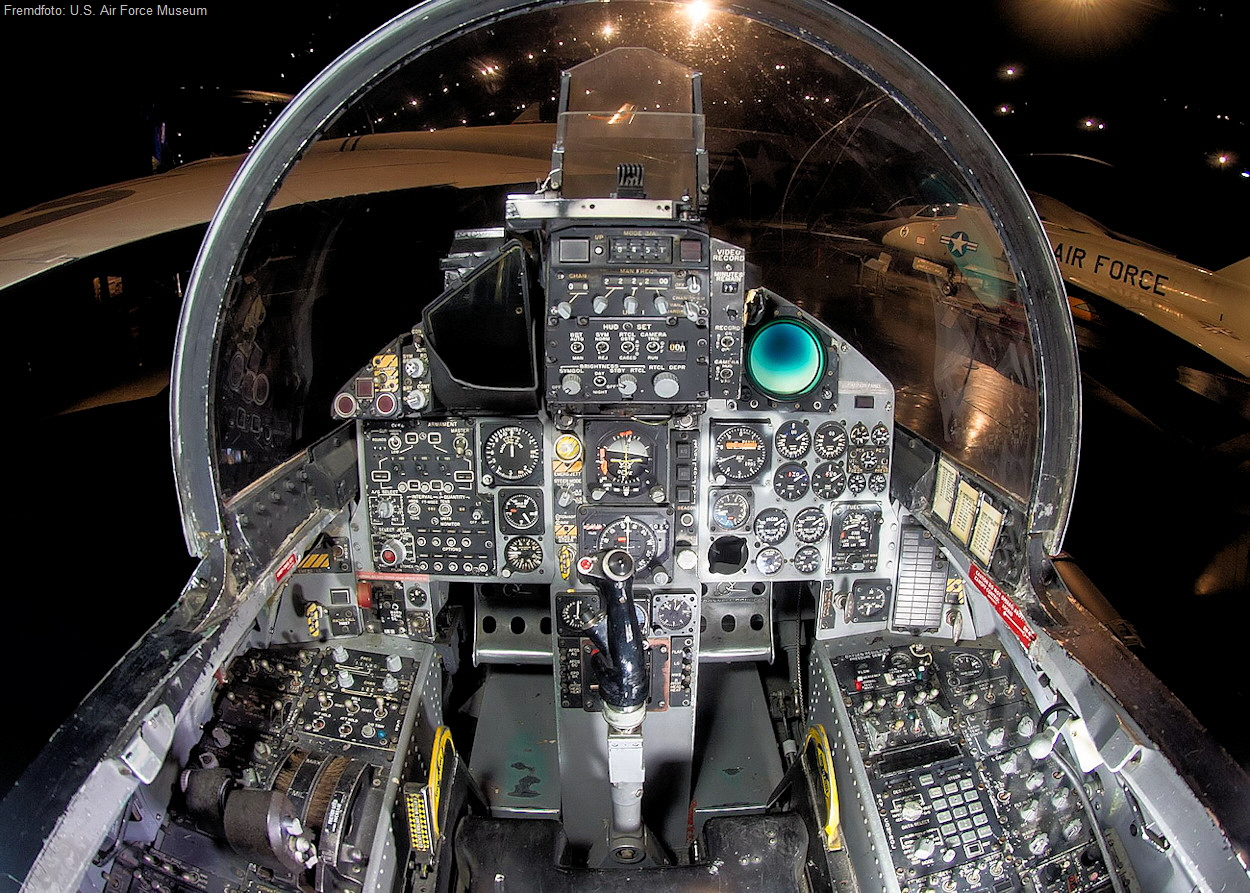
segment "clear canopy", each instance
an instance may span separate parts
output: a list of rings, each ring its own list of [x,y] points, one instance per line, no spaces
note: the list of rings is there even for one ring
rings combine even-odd
[[[350,51],[303,92],[252,153],[214,221],[184,310],[175,393],[175,454],[188,540],[194,551],[221,530],[232,499],[266,472],[333,429],[332,394],[375,348],[412,326],[453,275],[441,267],[455,232],[503,226],[505,195],[532,192],[563,177],[567,196],[608,196],[621,187],[599,164],[604,148],[628,128],[647,162],[648,179],[628,186],[656,199],[694,198],[713,234],[743,247],[765,286],[817,316],[869,357],[896,385],[896,424],[1002,494],[1051,554],[1060,547],[1075,471],[1079,398],[1070,314],[1040,226],[1013,173],[966,109],[917,62],[863,23],[823,3],[774,0],[744,11],[702,3],[614,2],[507,5],[434,1],[401,16]],[[501,338],[483,344],[467,332],[460,349],[506,365]],[[620,63],[579,73],[578,66],[608,53]],[[918,483],[908,498],[918,510],[932,491]],[[702,108],[692,101],[693,77],[701,78]],[[685,150],[704,145],[701,160]]]

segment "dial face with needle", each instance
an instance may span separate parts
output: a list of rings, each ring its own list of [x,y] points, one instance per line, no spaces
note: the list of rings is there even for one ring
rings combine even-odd
[[[654,447],[650,437],[630,428],[612,432],[601,439],[596,451],[594,471],[597,484],[605,490],[624,496],[634,495],[651,486],[655,480],[655,460]]]
[[[655,626],[663,631],[674,632],[686,628],[691,622],[693,618],[693,606],[687,597],[674,593],[659,596],[652,608],[652,618]]]
[[[627,516],[615,520],[605,526],[599,536],[598,549],[624,549],[634,560],[637,573],[649,568],[657,553],[658,546],[656,534],[647,524],[640,520]]]
[[[529,536],[520,536],[512,539],[505,545],[505,558],[508,567],[515,571],[529,573],[538,569],[542,565],[543,555],[542,544]]]
[[[503,480],[512,482],[519,481],[534,473],[539,463],[540,453],[538,442],[533,433],[518,425],[510,425],[498,429],[488,436],[484,445],[484,453],[487,466],[494,475]]]
[[[768,463],[768,439],[759,429],[748,425],[733,425],[720,430],[715,439],[713,464],[715,472],[735,481],[748,481],[754,479]]]
[[[540,507],[535,497],[528,493],[522,492],[514,492],[504,499],[501,514],[502,519],[510,529],[519,532],[527,531],[533,528],[538,522],[540,515]]]

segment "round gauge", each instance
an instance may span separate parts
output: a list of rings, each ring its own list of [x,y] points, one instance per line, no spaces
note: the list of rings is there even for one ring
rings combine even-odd
[[[848,490],[853,494],[857,494],[863,492],[867,485],[867,480],[864,474],[856,472],[849,475],[847,485]]]
[[[801,548],[796,552],[791,562],[796,571],[804,575],[809,576],[819,572],[821,565],[821,555],[819,549],[814,546],[809,545]]]
[[[881,472],[874,472],[868,476],[868,489],[874,494],[879,495],[885,491],[887,484],[887,479],[885,474]]]
[[[808,493],[810,485],[810,474],[801,464],[791,462],[782,465],[776,470],[773,480],[773,489],[781,499],[792,501],[800,499]]]
[[[774,445],[778,454],[785,459],[794,460],[800,459],[806,455],[811,448],[812,436],[808,427],[795,419],[784,423],[777,431],[774,438]]]
[[[756,557],[755,562],[757,570],[762,574],[770,576],[780,572],[785,562],[784,557],[780,550],[774,547],[769,547],[760,551]]]
[[[539,445],[534,435],[526,429],[516,424],[497,429],[486,439],[484,450],[486,464],[493,474],[506,481],[518,481],[527,477],[536,470],[540,457]]]
[[[768,449],[766,437],[756,428],[745,425],[736,425],[723,429],[716,437],[714,447],[714,470],[732,480],[743,481],[753,479],[761,472],[768,462]]]
[[[846,476],[840,465],[832,462],[826,462],[818,466],[812,473],[811,488],[821,499],[836,499],[845,490]]]
[[[959,682],[965,683],[980,678],[985,672],[985,665],[983,660],[976,654],[969,652],[956,652],[951,657],[952,670]]]
[[[572,596],[563,602],[559,610],[560,621],[566,628],[574,630],[584,630],[587,626],[585,620],[594,617],[595,609],[590,600],[581,596]]]
[[[756,517],[753,526],[753,530],[757,538],[765,544],[774,545],[785,539],[789,532],[790,526],[787,516],[784,510],[777,508],[763,509]]]
[[[512,538],[505,546],[505,558],[507,566],[516,572],[529,573],[540,568],[543,558],[543,552],[542,545],[536,539],[526,536]]]
[[[852,445],[865,445],[869,443],[870,435],[868,428],[863,422],[858,422],[850,429],[849,436],[849,440]]]
[[[890,435],[889,428],[883,423],[879,423],[872,429],[870,437],[872,444],[879,446],[884,446],[889,443]]]
[[[897,671],[915,670],[915,659],[907,649],[903,648],[898,648],[891,651],[889,658],[889,663],[892,670]]]
[[[868,513],[861,510],[853,510],[846,513],[842,520],[839,541],[841,549],[845,551],[858,551],[866,548],[870,545],[873,528],[873,517]]]
[[[847,446],[847,433],[845,428],[840,422],[826,422],[819,426],[815,434],[814,443],[816,453],[821,459],[830,460],[838,458],[844,454]]]
[[[631,429],[612,432],[600,440],[596,456],[597,484],[610,492],[625,496],[636,494],[653,483],[655,475],[655,461],[653,445],[649,437]]]
[[[854,602],[854,618],[860,620],[868,620],[878,615],[885,609],[887,598],[887,593],[884,587],[875,583],[864,583],[855,585],[853,592]]]
[[[877,468],[883,460],[884,457],[875,449],[863,449],[859,454],[858,470],[869,472]]]
[[[800,542],[809,544],[819,542],[824,536],[828,529],[828,523],[821,508],[814,506],[802,509],[794,518],[794,530],[795,536]]]
[[[655,533],[642,521],[626,516],[615,520],[604,527],[599,536],[597,545],[599,549],[622,549],[629,553],[635,563],[636,573],[648,568],[657,555],[658,546]]]
[[[714,523],[722,530],[736,530],[743,526],[749,520],[751,509],[750,502],[745,494],[732,491],[723,491],[714,497],[712,505],[712,515]]]
[[[512,529],[516,531],[528,531],[537,524],[540,514],[539,504],[534,497],[526,493],[512,493],[504,502],[501,513],[504,521]]]
[[[693,606],[688,598],[675,594],[668,594],[659,596],[652,607],[652,616],[654,625],[658,628],[672,632],[679,631],[689,626],[693,618]]]

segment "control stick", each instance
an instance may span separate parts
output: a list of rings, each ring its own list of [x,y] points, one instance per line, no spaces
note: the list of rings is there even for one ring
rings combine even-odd
[[[582,557],[577,565],[580,576],[594,586],[600,595],[600,612],[588,621],[584,632],[596,648],[591,659],[591,670],[598,681],[603,716],[608,725],[608,770],[612,802],[612,818],[609,844],[610,858],[621,863],[638,863],[646,856],[647,842],[641,811],[645,774],[642,727],[651,686],[641,628],[639,624],[632,593],[634,560],[625,550],[613,549]]]
[[[614,549],[582,557],[577,564],[582,577],[593,585],[600,595],[600,614],[584,632],[596,648],[591,664],[598,683],[606,720],[613,729],[624,732],[640,726],[650,694],[650,678],[646,665],[643,635],[639,625],[632,592],[634,561],[627,551]]]

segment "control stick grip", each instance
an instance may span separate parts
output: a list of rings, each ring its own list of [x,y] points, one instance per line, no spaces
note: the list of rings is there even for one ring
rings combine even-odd
[[[634,561],[627,551],[613,549],[584,556],[578,561],[578,570],[581,576],[595,587],[600,597],[601,619],[585,632],[597,649],[591,659],[591,668],[598,680],[600,695],[604,703],[618,710],[638,707],[649,699],[650,677],[647,670],[643,635],[639,624],[632,592]]]

